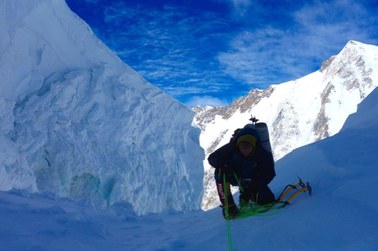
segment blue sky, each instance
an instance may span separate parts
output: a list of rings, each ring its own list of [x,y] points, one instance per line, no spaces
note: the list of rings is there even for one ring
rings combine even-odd
[[[325,1],[267,0],[263,1],[255,0],[126,0],[66,0],[71,9],[87,22],[99,38],[113,50],[121,58],[147,80],[188,106],[198,105],[226,105],[255,88],[265,89],[270,85],[296,79],[319,69],[323,61],[338,53],[349,40],[355,40],[365,43],[378,45],[378,1],[329,0]]]

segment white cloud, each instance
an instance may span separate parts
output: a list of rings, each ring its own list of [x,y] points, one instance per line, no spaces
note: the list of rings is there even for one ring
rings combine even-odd
[[[186,106],[191,107],[198,105],[202,107],[211,106],[224,106],[228,105],[228,102],[224,100],[210,96],[194,96],[185,103]]]
[[[140,5],[131,7],[121,4],[116,6],[110,6],[105,10],[107,22],[111,23],[113,27],[107,30],[107,36],[116,36],[115,38],[109,37],[114,49],[120,57],[149,81],[158,86],[171,95],[175,97],[216,93],[223,92],[224,88],[230,85],[223,80],[225,76],[217,67],[217,62],[215,58],[201,57],[203,52],[208,54],[214,44],[214,39],[223,40],[222,33],[216,33],[223,29],[224,23],[220,18],[210,13],[195,16],[187,14],[183,9],[165,6],[164,11],[156,9],[146,9]]]
[[[252,5],[252,1],[250,0],[232,0],[232,3],[234,7],[238,14],[241,14],[239,15],[244,16],[248,10],[251,6]]]
[[[120,1],[104,10],[107,22],[111,23],[104,33],[113,50],[144,77],[174,97],[184,99],[193,95],[200,99],[214,102],[227,103],[210,96],[227,92],[228,95],[236,96],[247,89],[244,83],[253,88],[257,87],[263,89],[269,84],[279,83],[299,77],[318,69],[324,60],[336,53],[351,39],[374,44],[369,38],[369,30],[377,30],[369,27],[369,17],[362,5],[345,0],[326,2],[317,1],[311,5],[304,2],[304,6],[293,13],[286,12],[284,16],[292,17],[290,25],[278,26],[274,16],[271,17],[272,21],[261,22],[258,29],[250,26],[249,15],[262,12],[267,18],[270,14],[261,2],[249,0],[216,0],[228,3],[232,8],[231,17],[209,12],[198,12],[195,16],[179,5],[167,6],[163,9],[155,8],[141,4],[126,4]],[[235,18],[237,25],[230,33],[230,27],[235,21],[230,19]],[[245,29],[232,39],[235,31],[241,28]],[[259,22],[261,17],[256,14],[254,22]],[[228,49],[223,50],[225,43],[229,45]]]
[[[229,52],[220,53],[218,57],[226,72],[235,78],[243,81],[249,84],[264,88],[269,84],[280,82],[279,77],[283,77],[282,73],[286,74],[287,77],[300,74],[303,70],[301,65],[294,65],[293,58],[297,56],[297,45],[295,40],[291,40],[287,38],[287,33],[281,30],[270,28],[253,32],[244,32],[238,35],[230,44],[231,48]],[[277,76],[281,72],[281,76]]]
[[[317,1],[314,5],[307,5],[292,14],[293,26],[283,28],[267,26],[259,29],[242,32],[231,41],[229,50],[218,54],[218,60],[223,66],[226,73],[251,85],[261,85],[262,88],[268,84],[279,83],[303,76],[319,68],[322,62],[331,56],[338,53],[349,40],[355,40],[363,42],[370,42],[368,28],[370,24],[367,17],[369,15],[362,5],[344,0],[324,3]]]

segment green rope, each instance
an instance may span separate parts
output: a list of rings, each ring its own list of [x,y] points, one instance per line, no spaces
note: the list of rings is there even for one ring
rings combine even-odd
[[[226,184],[226,177],[224,173],[223,175],[223,183],[225,196],[224,200],[225,206],[224,204],[225,209],[226,225],[227,232],[228,248],[229,251],[232,251],[232,241],[231,230],[229,213],[228,196],[228,192],[232,193],[230,192],[232,191],[228,191]]]
[[[250,210],[249,210],[245,212],[239,212],[238,216],[235,218],[240,219],[246,218],[251,216],[264,217],[269,217],[274,215],[277,214],[282,207],[282,202],[275,202],[271,203],[263,205],[256,205]]]
[[[234,176],[237,181],[239,187],[239,191],[242,192],[244,192],[243,186],[241,184],[240,180],[236,174],[234,172],[233,174]]]

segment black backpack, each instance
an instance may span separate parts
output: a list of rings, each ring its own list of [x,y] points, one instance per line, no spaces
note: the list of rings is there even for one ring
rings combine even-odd
[[[235,130],[232,136],[231,141],[236,142],[236,141],[240,136],[249,134],[255,136],[257,140],[257,144],[261,146],[262,148],[271,153],[272,153],[272,150],[270,142],[268,127],[266,123],[262,122],[257,122],[257,121],[252,123],[246,124],[243,128],[239,128]]]

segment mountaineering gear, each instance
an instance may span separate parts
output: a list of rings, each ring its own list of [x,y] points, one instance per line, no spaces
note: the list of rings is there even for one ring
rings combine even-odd
[[[253,202],[259,205],[263,205],[271,203],[276,201],[273,193],[268,186],[264,186],[266,187],[261,188],[255,192],[254,191],[250,192],[250,190],[240,192],[239,201],[242,200],[249,202]]]
[[[238,219],[245,218],[251,216],[270,216],[275,214],[278,210],[283,208],[290,204],[299,194],[309,191],[308,192],[310,196],[312,193],[312,188],[308,182],[305,184],[298,176],[299,182],[293,185],[290,184],[285,187],[276,201],[262,205],[252,201],[239,200],[239,211],[238,215],[233,219]],[[265,213],[268,212],[268,214]]]
[[[224,210],[223,212],[226,220],[227,232],[228,250],[232,250],[232,236],[231,232],[230,219],[241,219],[246,218],[252,216],[260,216],[265,217],[272,216],[291,202],[295,198],[301,193],[308,191],[310,196],[312,192],[312,188],[308,182],[306,184],[298,177],[299,180],[297,184],[293,185],[290,184],[285,187],[276,201],[274,202],[263,205],[260,205],[255,202],[258,198],[252,198],[249,202],[242,199],[239,200],[239,208],[236,215],[231,215],[229,210]],[[226,175],[223,176],[224,186],[226,183]],[[285,199],[292,191],[296,191],[286,199]],[[228,206],[227,197],[224,204]]]
[[[224,199],[224,204],[226,207],[224,211],[224,217],[226,220],[227,231],[228,247],[229,251],[232,251],[232,240],[231,231],[230,220],[229,205],[228,200],[228,196],[225,196]],[[226,195],[231,194],[231,191],[228,189],[226,189],[231,187],[227,185],[226,176],[224,173],[223,178],[223,185],[226,190],[225,191]],[[232,195],[231,196],[232,198]]]
[[[228,207],[224,206],[220,206],[222,207],[222,213],[224,218],[227,219],[227,218],[227,214],[229,218],[228,219],[232,219],[236,217],[237,217],[237,216],[239,212],[238,207],[233,203],[231,204],[229,204]],[[228,214],[227,212],[228,209]]]
[[[271,203],[275,201],[275,197],[273,193],[267,185],[260,187],[252,183],[253,185],[249,184],[248,180],[243,180],[242,182],[238,181],[236,177],[231,174],[224,173],[226,172],[220,172],[220,174],[216,176],[216,186],[219,198],[220,198],[221,206],[223,208],[225,204],[225,198],[227,194],[227,199],[230,205],[235,204],[234,199],[231,193],[225,193],[231,190],[230,184],[239,186],[240,193],[239,200],[252,201],[258,203],[259,205],[263,205]],[[222,182],[222,173],[226,180],[226,183]],[[228,181],[233,180],[233,184]]]
[[[282,207],[284,207],[289,204],[290,204],[293,199],[295,198],[301,193],[308,191],[310,196],[312,193],[312,188],[308,182],[305,184],[298,176],[299,182],[294,185],[290,185],[290,184],[286,186],[279,196],[277,200],[277,202],[282,203]],[[285,198],[287,194],[288,194],[293,190],[297,190],[293,194],[286,199],[283,198]],[[299,186],[301,188],[298,190]]]
[[[234,201],[231,193],[226,195],[225,190],[230,190],[230,184],[234,186],[238,186],[240,191],[240,200],[250,201],[253,196],[258,204],[267,204],[275,201],[274,195],[268,186],[270,182],[275,176],[274,161],[270,146],[268,129],[265,123],[257,123],[255,119],[251,121],[255,124],[247,124],[244,128],[235,130],[230,142],[221,147],[209,155],[208,160],[211,166],[215,168],[214,175],[218,193],[222,207],[225,208],[225,197],[229,200],[231,206]],[[263,137],[265,146],[261,140],[260,135]],[[222,178],[226,180],[226,183],[222,182]]]
[[[252,145],[254,147],[255,147],[257,139],[252,135],[244,135],[240,137],[239,137],[236,144],[238,146],[240,146],[241,143],[248,143]]]
[[[234,141],[232,141],[216,150],[216,151],[209,155],[208,160],[211,166],[215,167],[215,179],[221,179],[220,173],[221,174],[225,172],[230,174],[226,177],[231,178],[235,174],[238,179],[244,179],[248,178],[257,183],[258,187],[261,188],[269,184],[271,180],[275,177],[274,162],[272,154],[265,150],[258,144],[257,145],[252,157],[247,158],[241,155],[239,150],[236,146]],[[234,181],[228,180],[233,185],[238,185]],[[240,132],[244,132],[243,128]],[[217,170],[222,168],[222,171]]]
[[[271,153],[272,153],[272,148],[270,142],[269,132],[267,124],[262,122],[258,122],[258,121],[259,120],[254,117],[253,116],[250,120],[252,123],[246,125],[245,127],[247,127],[251,128],[256,131],[256,132],[260,139],[262,148]]]
[[[257,203],[252,200],[248,201],[241,199],[239,201],[239,211],[241,214],[246,213],[252,210],[253,210],[253,208],[257,206]]]
[[[208,160],[209,164],[215,168],[214,176],[216,182],[216,186],[221,203],[223,217],[226,219],[228,247],[232,251],[232,237],[231,232],[230,219],[235,219],[248,217],[252,215],[264,214],[276,207],[277,209],[282,208],[289,204],[299,194],[308,190],[311,195],[312,189],[308,182],[306,186],[301,180],[295,185],[288,185],[276,200],[268,185],[276,175],[274,167],[274,161],[270,142],[268,129],[266,123],[257,123],[258,119],[251,117],[252,124],[248,124],[241,129],[236,129],[229,142],[218,149],[209,155]],[[240,194],[239,199],[239,207],[236,206],[231,193],[230,184],[239,187]],[[302,187],[287,198],[283,200],[290,192],[298,187]]]
[[[225,200],[227,199],[228,203],[231,204],[235,204],[231,192],[230,183],[219,180],[219,181],[216,182],[216,186],[219,198],[220,198],[221,204],[223,207],[225,204]],[[226,197],[227,195],[227,198]]]

